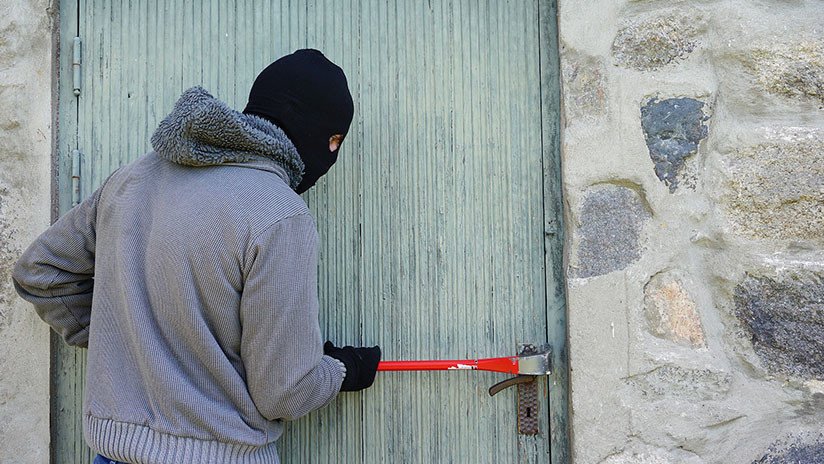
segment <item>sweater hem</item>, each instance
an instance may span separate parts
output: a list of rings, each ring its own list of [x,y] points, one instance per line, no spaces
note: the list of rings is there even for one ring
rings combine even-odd
[[[190,437],[183,437],[154,430],[147,426],[86,415],[83,422],[85,438],[92,449],[98,453],[115,460],[148,464],[167,464],[171,462],[223,463],[252,464],[280,464],[274,441],[261,446],[198,439]]]

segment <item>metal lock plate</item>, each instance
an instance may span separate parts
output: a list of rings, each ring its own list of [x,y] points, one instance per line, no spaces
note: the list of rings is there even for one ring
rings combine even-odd
[[[538,383],[533,375],[533,380],[528,382],[518,383],[517,388],[518,428],[519,433],[525,435],[537,435],[539,432],[539,418],[540,408],[538,400]],[[537,348],[531,344],[523,344],[519,346],[519,355],[528,355],[537,353]]]

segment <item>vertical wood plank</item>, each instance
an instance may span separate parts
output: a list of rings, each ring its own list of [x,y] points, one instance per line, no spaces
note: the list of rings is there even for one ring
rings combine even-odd
[[[51,415],[50,419],[51,441],[50,460],[55,464],[89,462],[87,449],[82,441],[82,382],[82,374],[85,364],[85,355],[82,350],[68,347],[57,334],[51,332],[51,394],[50,403]],[[78,99],[73,95],[72,72],[72,48],[73,38],[79,34],[78,25],[78,16],[79,0],[68,0],[60,3],[60,43],[59,82],[58,89],[59,95],[58,108],[59,122],[57,132],[57,157],[58,212],[62,213],[71,209],[71,152],[78,148]],[[88,44],[83,44],[82,59],[86,60],[93,55],[88,48]],[[81,74],[82,81],[86,79],[85,70]]]
[[[290,13],[290,24],[284,32],[283,41],[287,46],[270,60],[304,47],[319,49],[330,59],[345,70],[356,107],[356,115],[333,169],[303,196],[315,216],[320,238],[319,261],[319,281],[320,319],[322,333],[337,344],[359,344],[361,319],[360,296],[360,204],[359,151],[354,149],[359,142],[358,95],[361,91],[357,66],[353,64],[359,55],[359,44],[353,39],[360,25],[357,11],[341,7],[339,0],[331,1],[315,0],[299,3],[306,6]],[[279,444],[282,462],[308,462],[317,463],[362,462],[362,418],[360,394],[345,394],[339,396],[330,406],[289,424]],[[348,30],[342,26],[348,23],[352,27]]]
[[[549,390],[551,441],[551,464],[568,464],[571,460],[570,432],[568,423],[569,381],[564,263],[564,218],[560,158],[560,73],[557,22],[557,0],[541,1],[540,15],[541,77],[542,84],[541,101],[542,112],[544,176],[544,225],[545,235],[547,336],[553,347],[553,375],[548,378]]]

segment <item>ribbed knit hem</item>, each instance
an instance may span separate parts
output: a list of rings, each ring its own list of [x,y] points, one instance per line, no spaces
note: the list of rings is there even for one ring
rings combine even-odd
[[[274,442],[260,447],[181,437],[155,431],[145,426],[85,415],[84,420],[84,433],[89,446],[97,452],[111,459],[148,464],[189,463],[242,464],[279,464],[279,459]]]
[[[345,364],[342,361],[335,359],[336,362],[341,371],[345,378],[346,371],[347,372]]]

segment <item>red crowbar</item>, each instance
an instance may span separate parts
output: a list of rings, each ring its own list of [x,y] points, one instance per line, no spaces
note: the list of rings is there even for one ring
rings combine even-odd
[[[477,370],[497,372],[520,375],[547,375],[551,374],[550,353],[547,348],[542,351],[534,354],[507,357],[459,360],[420,360],[398,361],[381,361],[378,365],[378,371],[410,371],[433,370]]]

